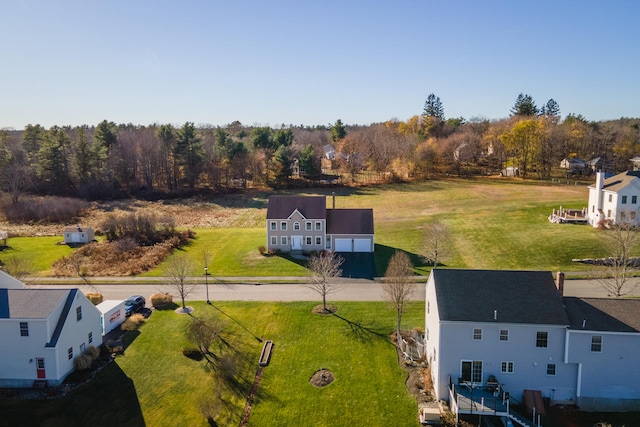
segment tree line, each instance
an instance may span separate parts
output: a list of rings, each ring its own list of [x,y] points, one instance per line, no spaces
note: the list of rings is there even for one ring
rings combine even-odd
[[[524,94],[518,96],[508,118],[493,120],[481,118],[446,118],[443,103],[435,94],[429,94],[422,112],[404,121],[395,120],[363,126],[343,124],[341,120],[326,126],[246,126],[237,121],[224,126],[196,125],[190,121],[179,127],[169,124],[146,126],[116,123],[105,120],[94,126],[53,126],[47,129],[38,124],[28,124],[23,131],[0,130],[0,189],[11,196],[11,201],[16,205],[24,193],[62,195],[94,199],[174,193],[181,194],[204,189],[220,190],[250,186],[285,187],[300,183],[299,176],[308,183],[334,175],[356,181],[364,174],[373,174],[382,179],[424,179],[439,174],[493,174],[508,166],[518,167],[522,176],[549,178],[554,174],[563,158],[603,158],[610,173],[629,169],[629,160],[640,153],[640,119],[630,118],[599,122],[589,121],[581,115],[569,114],[562,119],[558,103],[551,98],[539,109],[531,96]]]

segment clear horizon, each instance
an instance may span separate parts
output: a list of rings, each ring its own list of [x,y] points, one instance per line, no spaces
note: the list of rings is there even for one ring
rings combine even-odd
[[[78,1],[9,0],[0,4],[0,14],[6,18],[0,28],[3,64],[0,70],[0,128],[23,129],[27,124],[56,125],[95,125],[103,120],[140,125],[190,122],[223,126],[237,120],[246,125],[328,125],[340,119],[346,124],[368,124],[395,119],[404,121],[420,113],[430,92],[441,98],[446,117],[499,119],[507,117],[519,93],[530,94],[539,108],[552,98],[558,102],[563,118],[572,112],[594,121],[640,116],[637,43],[640,38],[640,3],[629,0],[605,3],[593,1],[531,2],[492,1],[404,1],[393,3],[379,1],[321,2],[279,1],[124,1],[94,2]]]

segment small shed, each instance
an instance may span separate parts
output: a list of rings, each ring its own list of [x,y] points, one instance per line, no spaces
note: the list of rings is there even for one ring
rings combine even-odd
[[[83,244],[88,243],[94,240],[95,236],[94,231],[92,228],[76,226],[77,227],[69,227],[65,228],[63,233],[64,237],[64,244]]]
[[[101,315],[100,321],[103,335],[105,335],[117,327],[125,321],[126,317],[125,302],[122,300],[105,300],[95,307],[100,311]]]

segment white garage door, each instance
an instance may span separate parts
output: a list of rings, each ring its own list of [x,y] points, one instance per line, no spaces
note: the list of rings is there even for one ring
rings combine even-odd
[[[371,240],[367,238],[368,239],[354,239],[354,252],[371,252]]]
[[[337,252],[352,252],[352,239],[335,239],[335,246],[334,251]]]

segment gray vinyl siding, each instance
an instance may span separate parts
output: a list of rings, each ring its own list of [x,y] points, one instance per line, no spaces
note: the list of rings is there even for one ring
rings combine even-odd
[[[320,250],[324,249],[325,239],[326,221],[323,219],[306,219],[296,211],[292,214],[290,218],[284,219],[267,219],[267,248],[279,250],[285,252],[291,251],[292,245],[292,237],[296,236],[302,238],[302,251],[309,251]],[[312,222],[312,230],[306,230],[305,222]],[[299,230],[294,230],[294,224],[297,222],[301,225]],[[276,230],[271,230],[271,222],[276,222]],[[275,246],[271,242],[271,236],[277,237]],[[321,224],[320,230],[316,230],[316,221]],[[306,243],[307,237],[311,237],[311,244],[309,245]],[[287,243],[282,245],[282,237],[286,237]],[[282,230],[282,223],[286,223],[286,230]],[[320,244],[316,244],[316,237],[320,237]]]

